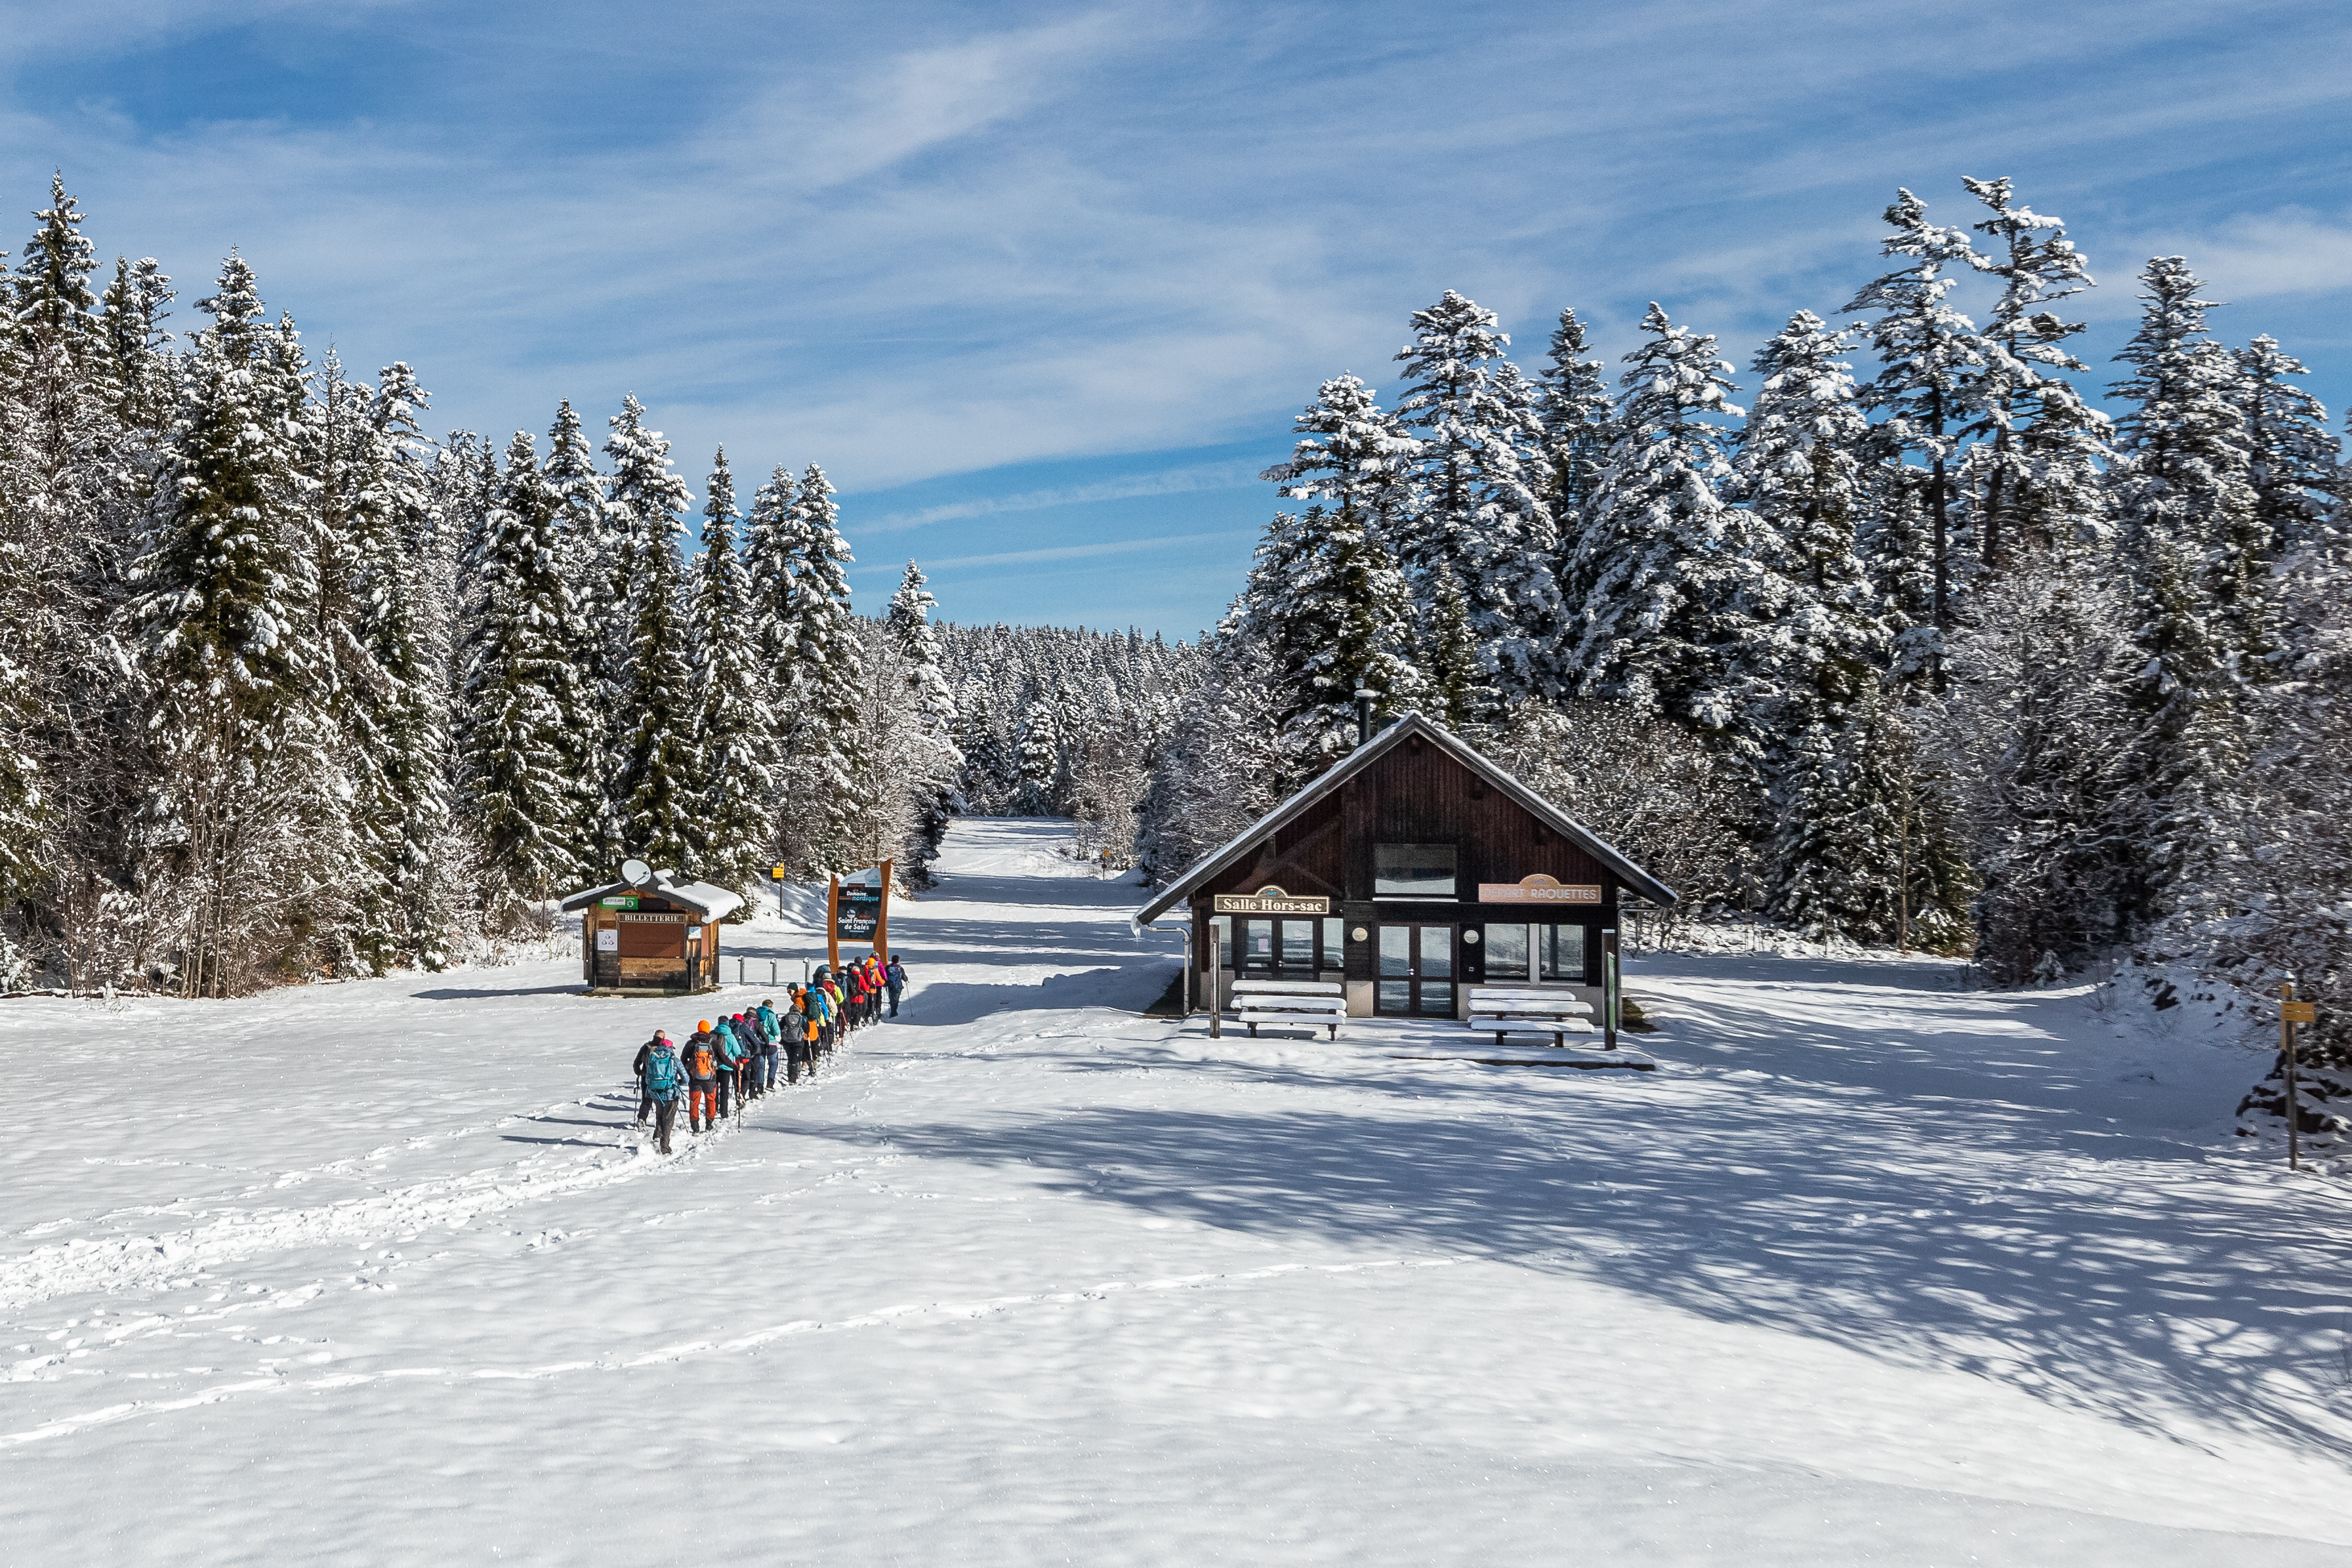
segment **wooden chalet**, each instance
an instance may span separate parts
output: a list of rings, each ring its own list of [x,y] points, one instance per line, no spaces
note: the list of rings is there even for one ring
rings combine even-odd
[[[1139,928],[1182,906],[1191,920],[1193,995],[1202,1006],[1229,1006],[1234,982],[1253,979],[1343,981],[1349,1016],[1465,1017],[1468,985],[1507,984],[1572,989],[1599,1003],[1606,951],[1613,955],[1622,894],[1670,905],[1677,895],[1599,837],[1441,726],[1414,712],[1381,730],[1234,839],[1189,868],[1133,917]]]
[[[592,994],[688,994],[713,989],[719,984],[720,920],[743,905],[739,894],[704,882],[679,879],[672,869],[660,869],[638,882],[625,880],[576,892],[563,900],[562,910],[583,911],[583,973]]]

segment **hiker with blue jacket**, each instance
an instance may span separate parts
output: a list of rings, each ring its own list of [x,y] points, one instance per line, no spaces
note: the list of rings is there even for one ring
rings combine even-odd
[[[894,1018],[898,1016],[902,991],[907,982],[906,971],[900,959],[894,954],[890,959],[885,973],[888,1000],[888,1016]]]
[[[774,1089],[778,1070],[778,1060],[782,1036],[780,1019],[771,999],[764,999],[750,1016],[755,1020],[761,1036],[760,1049],[760,1086],[762,1095]]]
[[[660,1153],[669,1156],[677,1107],[685,1089],[687,1075],[665,1031],[659,1031],[640,1049],[635,1063],[641,1088],[640,1126],[645,1121],[644,1106],[652,1106],[656,1116],[656,1132]]]
[[[721,1121],[730,1115],[730,1097],[739,1114],[740,1110],[740,1070],[747,1052],[729,1019],[721,1017],[712,1028],[713,1047],[718,1058],[717,1086],[718,1089],[717,1114]]]

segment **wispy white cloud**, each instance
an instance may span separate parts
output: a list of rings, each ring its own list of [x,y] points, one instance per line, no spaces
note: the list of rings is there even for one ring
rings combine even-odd
[[[1102,481],[1035,489],[1009,495],[978,497],[918,510],[860,519],[859,529],[867,533],[888,533],[973,518],[1148,497],[1246,488],[1256,483],[1261,462],[1238,459],[1124,476]]]
[[[1193,544],[1229,544],[1257,537],[1255,530],[1228,530],[1066,546],[1057,546],[936,559],[928,563],[926,571],[936,572],[980,566],[1045,563],[1132,553]],[[898,571],[898,567],[860,567],[861,572]]]

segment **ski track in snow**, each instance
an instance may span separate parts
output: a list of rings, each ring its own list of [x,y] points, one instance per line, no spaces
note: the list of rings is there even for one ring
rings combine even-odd
[[[578,998],[571,962],[284,991],[235,1004],[0,1004],[0,1037],[32,1131],[0,1155],[0,1499],[37,1561],[74,1561],[91,1471],[125,1522],[111,1552],[247,1563],[310,1542],[246,1475],[263,1454],[313,1453],[348,1554],[467,1555],[491,1521],[533,1518],[539,1557],[668,1562],[672,1548],[630,1522],[589,1542],[561,1503],[452,1479],[440,1510],[404,1512],[367,1481],[471,1430],[525,1430],[583,1493],[643,1483],[635,1459],[601,1446],[599,1420],[688,1386],[711,1422],[799,1454],[866,1452],[867,1468],[823,1468],[793,1523],[719,1516],[720,1545],[842,1560],[1160,1561],[1220,1555],[1307,1561],[1535,1560],[1563,1538],[1613,1545],[1606,1561],[1681,1562],[1724,1549],[1763,1562],[1949,1561],[2203,1563],[2257,1548],[2282,1563],[2339,1561],[2352,1540],[2352,1333],[2340,1184],[2286,1177],[2226,1120],[2253,1061],[2172,1021],[2125,1015],[2093,992],[1964,993],[1935,961],[1641,957],[1631,982],[1658,1022],[1656,1075],[1553,1073],[1390,1057],[1445,1040],[1439,1026],[1357,1022],[1331,1041],[1227,1036],[1135,1015],[1172,971],[1173,941],[1124,929],[1139,894],[1053,855],[1053,824],[960,823],[940,889],[892,914],[917,982],[903,1022],[866,1032],[818,1077],[658,1157],[614,1073],[656,1023],[677,1031],[711,1005]],[[820,945],[771,907],[728,948],[787,973]],[[1377,1496],[1426,1498],[1437,1535],[1378,1525],[1349,1478],[1377,1477]],[[1686,1509],[1628,1502],[1624,1466],[1669,1466]],[[877,1509],[933,1512],[903,1553],[856,1529]],[[1147,1501],[1095,1509],[1149,1473],[1166,1498],[1230,1497],[1232,1516]],[[226,1535],[205,1522],[226,1499],[259,1531]]]

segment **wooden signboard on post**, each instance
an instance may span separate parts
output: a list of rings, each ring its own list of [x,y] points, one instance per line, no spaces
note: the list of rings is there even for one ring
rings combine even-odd
[[[837,878],[831,879],[828,928],[830,963],[837,970],[840,964],[840,943],[845,940],[867,942],[873,951],[887,957],[887,916],[892,861],[885,861],[876,868],[854,874],[846,882]]]

